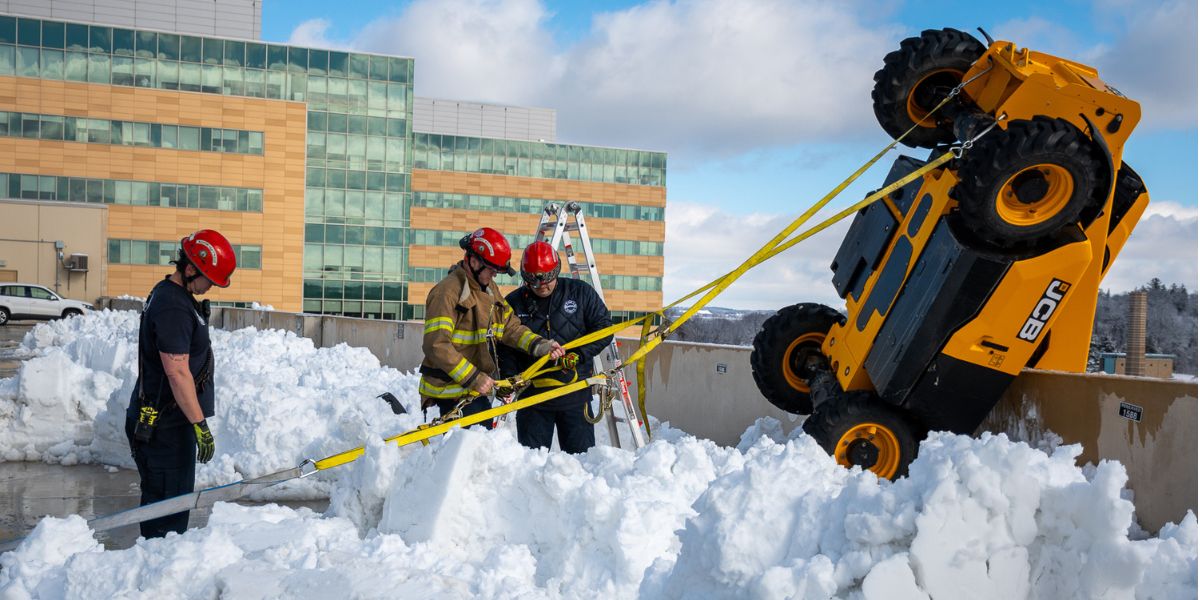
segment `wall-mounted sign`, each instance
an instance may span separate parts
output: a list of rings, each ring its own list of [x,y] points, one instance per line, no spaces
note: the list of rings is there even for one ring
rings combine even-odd
[[[716,372],[722,374],[727,373],[727,364],[723,363],[716,363]]]
[[[1119,415],[1124,418],[1131,420],[1135,422],[1140,422],[1142,418],[1142,407],[1126,402],[1120,402]]]

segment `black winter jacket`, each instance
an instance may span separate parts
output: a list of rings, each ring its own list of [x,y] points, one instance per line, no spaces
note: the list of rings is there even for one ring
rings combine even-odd
[[[611,326],[611,316],[603,301],[591,286],[579,280],[560,276],[547,304],[523,285],[507,295],[506,299],[522,323],[535,333],[563,344],[595,331]],[[593,359],[607,348],[612,340],[612,335],[569,351],[579,354],[580,360],[575,371],[555,372],[543,375],[565,383],[583,379],[594,374]],[[537,358],[501,345],[499,352],[501,375],[507,377],[518,374],[534,362]],[[560,403],[555,399],[544,404],[551,409]],[[533,393],[535,388],[530,388],[526,395]]]

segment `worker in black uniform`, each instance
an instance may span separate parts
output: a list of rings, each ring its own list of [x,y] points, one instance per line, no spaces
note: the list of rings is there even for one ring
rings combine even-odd
[[[214,439],[206,420],[214,415],[213,356],[209,335],[207,301],[202,304],[194,297],[207,293],[213,286],[228,287],[237,262],[234,251],[226,238],[216,231],[200,230],[182,240],[175,271],[157,284],[151,292],[143,309],[139,331],[139,376],[133,391],[126,417],[126,432],[141,481],[141,505],[194,492],[195,462],[207,463],[215,452]],[[141,522],[140,531],[144,538],[163,537],[169,532],[183,533],[187,528],[189,511]]]
[[[610,313],[598,294],[590,285],[573,278],[558,278],[561,265],[558,254],[550,244],[538,240],[525,249],[521,263],[521,275],[525,284],[505,297],[521,321],[535,333],[563,344],[588,334],[611,326]],[[522,445],[532,448],[549,448],[556,428],[560,449],[569,453],[582,453],[595,445],[594,426],[586,420],[584,410],[591,399],[591,388],[585,388],[518,411],[516,417],[518,440]],[[570,351],[557,362],[562,369],[533,380],[523,394],[531,395],[548,390],[560,383],[570,383],[585,379],[593,374],[593,359],[611,343],[612,335]],[[500,354],[502,376],[508,377],[523,372],[535,359],[528,355],[502,348]]]

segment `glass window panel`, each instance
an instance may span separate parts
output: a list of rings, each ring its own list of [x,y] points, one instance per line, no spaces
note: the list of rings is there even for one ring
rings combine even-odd
[[[309,75],[323,76],[327,75],[329,53],[324,50],[313,49],[308,51],[308,63],[307,67]]]
[[[222,88],[222,67],[206,64],[203,65],[202,74],[201,91],[207,93],[220,93]]]
[[[222,63],[224,51],[223,49],[224,41],[219,39],[202,38],[202,63],[210,65],[218,65]]]
[[[343,225],[327,224],[325,227],[325,242],[332,244],[340,244],[344,242],[345,236],[345,230]]]
[[[348,54],[344,52],[330,51],[328,54],[328,72],[330,76],[344,77],[348,77]]]
[[[328,113],[327,127],[328,131],[342,133],[347,132],[348,122],[347,114]]]
[[[138,31],[135,35],[135,56],[142,58],[157,58],[157,51],[158,33],[150,31]]]
[[[383,272],[383,255],[382,248],[369,246],[364,249],[364,261],[363,268],[364,272],[379,273]],[[382,296],[382,285],[377,283],[375,284],[368,284],[363,293],[373,293],[373,295],[364,296],[370,299],[380,299]]]
[[[114,28],[112,31],[112,53],[118,55],[133,56],[135,48],[134,32],[128,29]]]
[[[388,134],[387,130],[388,122],[386,118],[380,117],[367,117],[367,134],[374,136],[383,136]]]
[[[93,25],[90,28],[90,51],[100,53],[110,53],[112,48],[112,28]]]
[[[267,46],[259,43],[247,42],[245,45],[245,66],[254,69],[267,69]]]
[[[89,47],[88,26],[80,24],[68,23],[66,26],[66,41],[68,50],[86,51]]]
[[[43,116],[41,119],[41,139],[58,140],[62,140],[64,136],[64,118],[59,116]]]
[[[345,191],[338,189],[331,189],[326,190],[325,201],[325,215],[333,217],[341,217],[345,215]]]
[[[402,83],[407,81],[407,69],[406,60],[402,58],[389,57],[390,66],[389,81]]]
[[[259,189],[251,189],[247,191],[247,209],[254,212],[262,212],[263,191]]]
[[[131,240],[131,262],[134,264],[148,264],[149,254],[148,242],[140,240]]]
[[[287,82],[288,89],[286,95],[287,98],[294,101],[306,101],[306,92],[307,76],[301,73],[290,73]]]
[[[388,101],[387,99],[388,112],[387,116],[403,118],[407,116],[405,112],[406,102],[406,86],[392,83],[388,85]]]
[[[179,65],[179,89],[185,91],[200,91],[201,87],[201,65],[194,63],[182,62],[177,64]]]
[[[134,59],[134,85],[140,87],[155,87],[155,71],[156,61],[151,59],[139,58]]]
[[[308,50],[304,48],[287,47],[288,65],[289,70],[297,72],[305,72],[308,68]]]
[[[134,86],[133,58],[122,56],[114,56],[112,59],[112,83],[115,85]]]
[[[319,271],[322,266],[322,245],[315,243],[306,243],[304,249],[303,270],[306,272],[312,272]]]
[[[16,18],[11,16],[0,16],[0,43],[15,44],[16,42]]]
[[[388,81],[389,67],[388,58],[383,56],[370,56],[370,79],[380,81]]]
[[[245,94],[250,97],[265,97],[265,72],[260,70],[252,69],[246,69],[244,73],[245,79]]]
[[[33,47],[17,47],[17,55],[16,73],[18,76],[36,78],[40,76],[40,49]]]
[[[227,95],[235,95],[240,96],[245,94],[245,87],[243,81],[243,69],[239,67],[231,67],[227,66],[222,68],[222,92]]]
[[[28,138],[39,138],[40,120],[38,115],[25,113],[20,116],[22,117],[21,136]]]
[[[0,45],[0,75],[12,75],[15,71],[15,48],[12,46],[4,45]]]
[[[288,49],[286,46],[272,45],[267,45],[267,57],[268,69],[282,71],[287,69],[288,60]]]
[[[383,227],[373,226],[365,227],[365,244],[372,246],[383,246],[386,242],[386,231]]]
[[[274,99],[281,99],[284,97],[286,82],[286,73],[279,71],[269,71],[266,73],[265,96],[263,97]]]
[[[327,128],[327,115],[323,112],[310,110],[307,114],[307,128],[311,131],[325,131]]]
[[[62,50],[50,50],[42,49],[42,79],[62,79],[62,59]]]
[[[264,151],[264,141],[262,132],[249,132],[248,137],[248,152],[252,154],[261,155]]]
[[[179,37],[180,41],[180,47],[178,60],[194,63],[200,63],[203,59],[203,39],[198,37],[184,35]],[[160,53],[162,48],[162,42],[164,36],[160,36]]]
[[[363,265],[363,246],[346,246],[344,249],[344,266],[352,271],[361,272]],[[356,284],[352,282],[347,282],[347,287],[346,292],[348,297],[354,297],[361,298],[361,282]],[[352,284],[354,287],[356,295],[352,295],[351,288]],[[355,228],[346,228],[350,230]]]
[[[369,75],[369,71],[370,57],[362,54],[351,54],[349,58],[349,71],[348,76],[354,78],[367,79]]]
[[[19,44],[37,47],[41,45],[41,21],[38,19],[24,18],[19,18],[17,25],[17,40]]]
[[[238,41],[228,40],[224,44],[224,65],[240,67],[245,65],[246,61],[246,43]]]
[[[91,83],[110,83],[110,68],[111,60],[109,56],[104,54],[90,54],[88,57],[88,73],[87,80]]]
[[[220,193],[218,188],[211,186],[200,186],[199,208],[208,209],[216,209],[220,198]]]
[[[158,87],[165,89],[179,89],[179,63],[172,61],[158,60],[156,64]]]
[[[345,195],[345,217],[360,219],[364,217],[364,193],[356,191],[348,191]]]

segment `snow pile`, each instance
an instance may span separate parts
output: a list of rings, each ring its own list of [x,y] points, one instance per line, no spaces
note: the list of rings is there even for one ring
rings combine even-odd
[[[293,467],[305,457],[319,458],[360,445],[365,439],[388,436],[414,427],[421,422],[415,376],[384,367],[367,349],[344,346],[318,350],[310,340],[281,330],[258,331],[249,328],[231,332],[211,329],[215,358],[217,414],[210,422],[218,447],[217,457],[208,465],[198,465],[197,484],[205,487]],[[93,462],[133,467],[124,431],[125,413],[136,380],[138,313],[130,311],[96,311],[79,318],[54,321],[37,326],[26,335],[20,350],[30,356],[15,377],[0,380],[0,460],[37,460],[62,463]],[[328,483],[311,478],[269,489],[270,497],[310,498],[327,496]],[[389,390],[404,402],[411,414],[397,416],[376,396]]]
[[[206,528],[105,552],[79,517],[44,519],[17,550],[0,555],[0,598],[173,596],[259,598],[395,597],[616,598],[1196,598],[1197,526],[1194,514],[1146,539],[1131,539],[1133,506],[1126,498],[1126,472],[1118,462],[1078,469],[1079,446],[1039,449],[990,434],[978,439],[939,433],[926,441],[907,478],[893,483],[840,467],[799,429],[786,437],[779,422],[763,418],[745,433],[737,448],[720,447],[665,427],[656,430],[653,443],[635,453],[601,445],[580,456],[522,448],[513,437],[512,420],[496,432],[462,431],[401,449],[378,439],[418,424],[416,376],[382,367],[368,351],[344,347],[321,349],[287,331],[212,331],[217,359],[218,416],[213,421],[219,457],[198,471],[201,487],[291,467],[303,456],[321,457],[367,442],[365,455],[355,463],[328,471],[325,482],[299,481],[279,492],[295,498],[330,494],[328,512],[217,504]],[[137,314],[105,311],[36,327],[22,343],[32,356],[15,378],[0,381],[0,456],[6,459],[85,460],[129,464],[122,424],[136,369]],[[397,417],[374,395],[391,390],[413,414]]]
[[[580,457],[521,448],[506,429],[490,433],[457,432],[427,447],[397,448],[374,442],[361,461],[343,468],[328,515],[279,507],[215,506],[208,527],[118,551],[100,552],[81,519],[46,519],[20,548],[0,558],[0,596],[116,597],[139,594],[176,594],[184,588],[193,597],[449,597],[928,598],[1195,598],[1197,537],[1195,516],[1164,528],[1156,539],[1133,541],[1126,536],[1134,507],[1119,495],[1126,475],[1118,463],[1102,463],[1089,478],[1074,465],[1077,446],[1049,454],[995,435],[977,439],[940,434],[927,443],[909,478],[894,484],[839,467],[803,433],[781,444],[764,437],[744,452],[684,436],[657,440],[638,453],[599,447]]]

